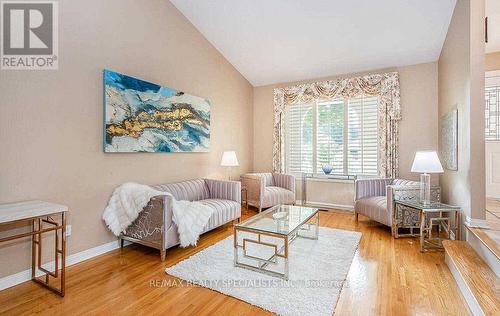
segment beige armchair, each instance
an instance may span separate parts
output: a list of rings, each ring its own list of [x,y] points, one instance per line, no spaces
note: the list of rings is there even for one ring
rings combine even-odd
[[[373,220],[392,228],[392,235],[396,236],[400,233],[395,231],[400,228],[409,227],[417,227],[420,219],[420,212],[409,208],[405,208],[406,216],[402,216],[401,210],[395,210],[395,200],[418,200],[420,191],[419,182],[402,179],[364,179],[355,181],[355,203],[354,210],[356,221],[359,213]],[[431,200],[436,201],[440,201],[440,187],[431,187]]]
[[[287,174],[269,173],[249,173],[241,176],[241,182],[242,188],[247,188],[248,198],[248,204],[258,208],[260,213],[263,208],[266,208],[280,204],[295,204],[295,177]]]

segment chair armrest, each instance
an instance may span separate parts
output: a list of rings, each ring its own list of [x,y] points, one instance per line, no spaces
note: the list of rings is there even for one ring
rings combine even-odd
[[[172,221],[173,215],[173,197],[169,195],[162,195],[164,196],[159,196],[153,197],[153,199],[157,198],[162,200],[162,204],[165,218],[164,221],[165,227],[165,231],[166,231],[172,226],[173,220]]]
[[[210,198],[216,199],[220,199],[231,200],[241,204],[241,183],[237,181],[229,181],[210,179],[204,179],[209,191]]]
[[[355,201],[359,200],[359,199],[368,197],[377,196],[386,196],[386,187],[392,183],[392,179],[361,179],[355,181]]]
[[[295,176],[288,174],[274,173],[273,176],[274,184],[279,187],[286,189],[295,193]]]
[[[244,187],[247,189],[247,193],[248,201],[252,204],[258,206],[262,205],[262,201],[264,197],[265,183],[264,178],[256,174],[245,174],[240,177],[242,187]]]
[[[173,223],[172,219],[173,215],[172,205],[173,201],[171,196],[160,195],[152,197],[148,203],[141,212],[138,217],[126,230],[122,235],[124,237],[130,237],[155,246],[160,250],[166,243],[166,236],[165,232],[171,227]],[[163,237],[163,244],[162,241],[162,235]]]

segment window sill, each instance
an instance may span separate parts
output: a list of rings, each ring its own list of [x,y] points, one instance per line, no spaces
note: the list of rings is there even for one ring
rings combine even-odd
[[[307,177],[307,181],[310,182],[320,182],[341,183],[346,183],[353,184],[355,181],[355,179],[330,178],[314,177]],[[377,176],[357,175],[357,180],[362,179],[373,179],[378,178]],[[300,184],[303,180],[302,174],[299,174],[289,173],[295,176],[296,180],[296,182],[300,182]],[[314,174],[320,176],[324,174]]]
[[[307,181],[310,182],[321,182],[336,183],[340,183],[353,184],[355,180],[341,179],[332,179],[314,178],[307,178]],[[302,180],[301,178],[300,180]]]
[[[353,184],[354,182],[354,180],[342,179],[332,179],[314,178],[307,178],[307,181],[310,182],[319,182],[336,183],[340,183]],[[302,183],[303,180],[301,176],[296,176],[296,182],[301,183]]]

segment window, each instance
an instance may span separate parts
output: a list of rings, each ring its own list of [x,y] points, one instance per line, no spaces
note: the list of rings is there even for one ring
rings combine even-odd
[[[313,106],[309,104],[303,105],[296,105],[290,106],[287,115],[287,131],[286,144],[288,149],[286,158],[289,163],[288,166],[288,172],[295,173],[300,173],[302,172],[313,173]]]
[[[331,102],[319,103],[317,107],[317,140],[316,153],[317,157],[316,168],[315,172],[318,173],[322,172],[322,166],[329,163],[333,168],[332,172],[342,174],[344,170],[344,104],[343,100],[335,100]]]
[[[485,102],[486,100],[485,109],[485,141],[500,141],[500,85],[485,86]]]
[[[377,175],[378,167],[378,98],[374,97],[357,97],[349,100],[348,129],[348,174],[373,175]]]
[[[377,175],[378,167],[378,118],[377,113],[378,97],[360,96],[349,99],[337,99],[307,104],[290,105],[287,109],[286,118],[286,138],[285,145],[286,151],[285,164],[288,173],[322,173],[322,167],[327,164],[333,167],[332,173],[339,174]]]

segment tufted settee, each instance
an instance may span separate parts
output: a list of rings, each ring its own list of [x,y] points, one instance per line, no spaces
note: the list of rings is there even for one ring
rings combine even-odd
[[[204,229],[204,233],[241,217],[241,186],[240,182],[234,181],[225,181],[209,179],[197,179],[187,181],[165,184],[154,186],[155,189],[171,193],[177,200],[181,200],[198,201],[214,209],[214,212]],[[123,247],[123,240],[126,240],[159,249],[162,261],[165,259],[166,249],[179,244],[180,242],[176,224],[172,220],[172,196],[157,196],[152,198],[136,220],[127,228],[125,233],[120,236],[121,242]]]

